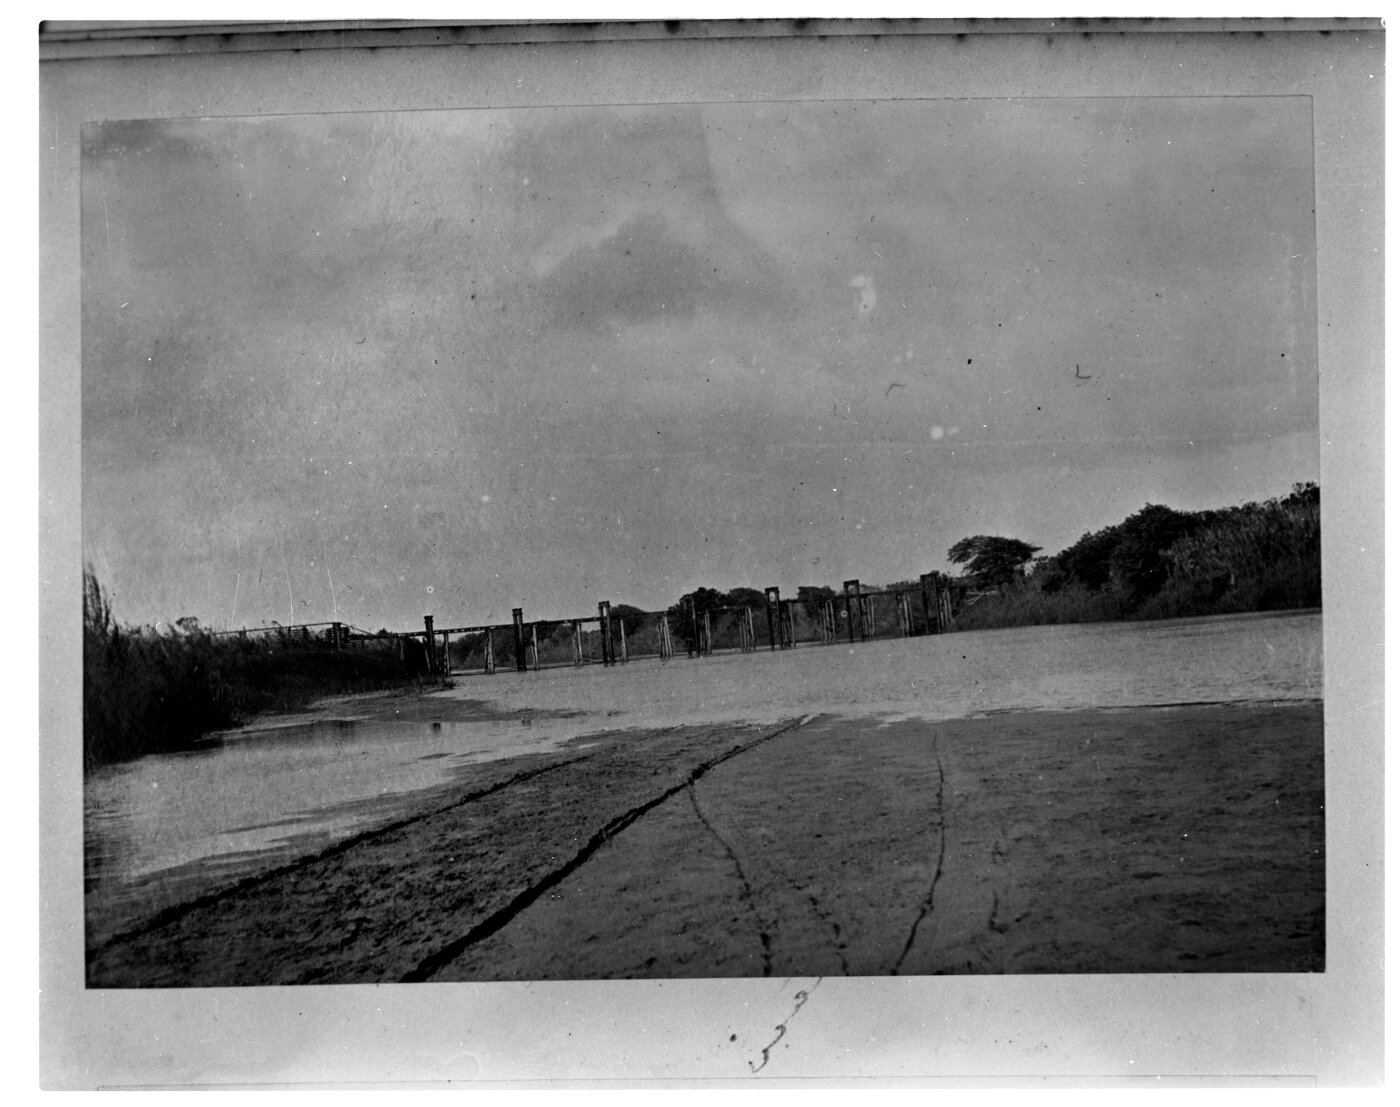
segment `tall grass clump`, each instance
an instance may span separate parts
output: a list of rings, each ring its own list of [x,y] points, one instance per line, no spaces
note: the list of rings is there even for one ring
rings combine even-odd
[[[208,732],[240,723],[261,712],[297,710],[324,696],[416,684],[420,678],[406,667],[390,639],[375,650],[333,650],[328,642],[287,636],[215,636],[184,620],[177,630],[123,627],[114,617],[109,598],[89,567],[83,575],[83,743],[85,769],[155,753],[192,748]]]
[[[109,600],[89,568],[83,577],[83,723],[85,768],[185,746],[195,737],[235,721],[228,704],[221,701],[209,664],[209,645],[147,631],[122,628],[113,617]]]

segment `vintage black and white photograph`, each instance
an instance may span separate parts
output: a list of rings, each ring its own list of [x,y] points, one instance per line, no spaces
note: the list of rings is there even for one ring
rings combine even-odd
[[[772,980],[776,1013],[719,1041],[743,1076],[776,1065],[806,1006],[840,978],[1319,976],[1330,968],[1323,618],[1324,430],[1320,361],[1316,106],[1310,94],[1116,91],[1111,94],[703,96],[348,110],[90,114],[79,130],[82,986],[101,994],[310,985]]]
[[[84,749],[89,983],[130,987],[467,980],[1046,972],[1317,971],[1325,967],[1320,510],[1311,133],[1305,97],[773,102],[94,123],[83,142]]]

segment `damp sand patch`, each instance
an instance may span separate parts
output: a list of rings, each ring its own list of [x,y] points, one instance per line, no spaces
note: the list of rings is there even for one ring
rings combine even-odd
[[[176,908],[143,928],[91,950],[90,986],[192,986],[433,980],[517,980],[847,974],[1320,971],[1324,966],[1322,707],[1318,703],[1011,714],[941,721],[798,717],[779,724],[680,727],[619,733],[535,758],[490,763],[493,781],[461,779],[453,802],[255,881]]]

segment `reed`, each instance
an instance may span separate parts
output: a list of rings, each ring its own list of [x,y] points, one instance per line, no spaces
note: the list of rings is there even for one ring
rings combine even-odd
[[[154,753],[189,749],[212,730],[236,725],[261,712],[299,710],[321,697],[417,684],[421,679],[407,670],[394,648],[334,650],[328,642],[270,635],[245,640],[236,636],[218,637],[197,629],[160,630],[121,626],[114,617],[108,596],[89,567],[83,579],[83,745],[85,770]]]

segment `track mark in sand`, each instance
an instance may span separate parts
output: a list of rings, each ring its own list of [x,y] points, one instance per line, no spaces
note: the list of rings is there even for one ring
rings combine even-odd
[[[997,916],[1000,908],[999,895],[994,889],[992,900],[992,904],[987,921],[987,927],[995,933],[1006,933],[1011,924],[998,920]]]
[[[738,872],[744,887],[745,898],[758,926],[763,949],[763,977],[771,977],[772,963],[772,936],[767,933],[758,912],[752,884],[736,851],[728,840],[723,837],[700,809],[696,791],[692,785],[690,792],[692,804],[700,821],[726,851]],[[831,929],[833,936],[833,949],[840,963],[843,976],[851,974],[845,954],[845,944],[841,936],[841,927],[822,906],[818,898],[798,882],[777,863],[776,858],[770,856],[766,859],[768,864],[789,886],[794,892],[805,897],[819,923]],[[819,716],[809,713],[797,726],[805,725]]]
[[[794,892],[805,897],[815,917],[819,923],[831,929],[833,937],[832,951],[836,954],[841,966],[842,975],[850,976],[850,968],[845,953],[846,945],[841,935],[841,926],[832,916],[830,912],[823,909],[819,899],[806,887],[802,885],[777,863],[776,858],[769,858],[769,864]]]
[[[467,793],[447,805],[418,813],[400,820],[368,830],[341,841],[321,851],[242,879],[231,885],[166,908],[135,928],[113,936],[86,951],[86,961],[90,963],[106,952],[123,943],[150,933],[177,921],[197,909],[213,905],[232,895],[244,892],[266,882],[345,853],[354,848],[427,819],[455,809],[537,776],[584,761],[593,755],[589,754],[518,773],[478,790]]]
[[[938,750],[937,736],[933,740],[933,749],[938,775],[938,783],[936,799],[937,809],[938,851],[934,874],[927,893],[921,903],[919,912],[914,921],[902,952],[891,970],[891,975],[898,975],[905,959],[913,946],[918,930],[925,918],[932,913],[936,888],[942,872],[946,846],[946,822],[944,806],[944,792],[945,776]]]
[[[756,900],[753,888],[740,859],[731,845],[716,829],[704,814],[699,805],[693,780],[688,784],[688,791],[692,806],[700,822],[723,848],[733,864],[743,886],[744,900],[754,918],[762,948],[763,977],[771,976],[772,963],[771,956],[771,938],[764,927],[763,922],[757,911]]]
[[[810,989],[799,990],[794,996],[795,1004],[792,1010],[783,1021],[776,1026],[777,1034],[761,1051],[761,1060],[757,1066],[751,1061],[748,1062],[751,1072],[756,1074],[764,1068],[770,1059],[770,1052],[786,1034],[788,1024],[803,1007],[824,978],[818,977]]]
[[[683,781],[611,820],[592,835],[571,859],[553,870],[466,933],[423,959],[419,965],[401,978],[402,983],[424,983],[473,944],[499,931],[544,894],[580,868],[605,844],[650,811],[687,788],[715,767],[774,738],[802,726],[812,715],[783,725],[745,745],[734,746],[724,753],[694,767]]]

